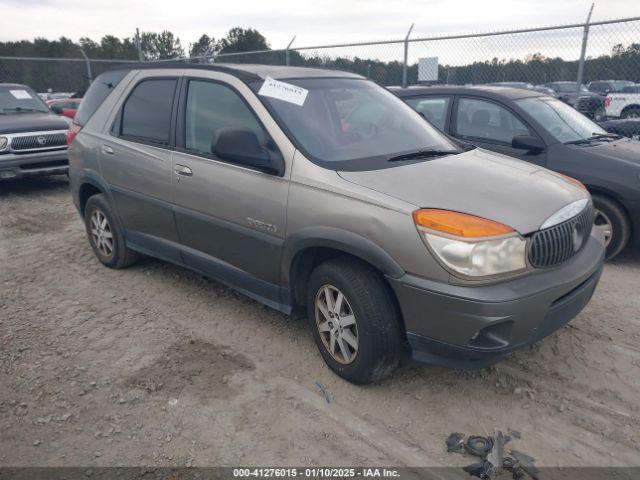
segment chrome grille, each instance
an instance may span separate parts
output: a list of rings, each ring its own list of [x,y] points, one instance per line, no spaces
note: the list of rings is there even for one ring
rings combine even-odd
[[[47,149],[57,147],[62,147],[66,146],[66,135],[63,133],[55,133],[51,134],[41,133],[43,134],[37,134],[12,137],[10,146],[11,150],[17,152],[27,150],[34,150]]]
[[[536,268],[543,268],[555,266],[566,261],[580,251],[587,241],[593,226],[594,215],[593,206],[589,205],[578,215],[562,223],[534,233],[531,237],[528,256],[530,264]]]

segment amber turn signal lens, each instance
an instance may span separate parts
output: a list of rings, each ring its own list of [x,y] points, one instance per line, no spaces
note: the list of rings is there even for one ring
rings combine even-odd
[[[558,174],[568,181],[574,184],[582,189],[586,191],[588,191],[586,187],[583,183],[578,180],[574,178],[563,174]]]
[[[500,223],[480,217],[446,210],[432,209],[421,209],[413,212],[414,223],[418,226],[437,231],[465,238],[496,236],[512,233],[514,230],[510,227]]]

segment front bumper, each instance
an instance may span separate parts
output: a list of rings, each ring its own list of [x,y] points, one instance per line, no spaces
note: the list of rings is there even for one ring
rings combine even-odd
[[[412,357],[417,361],[457,368],[480,368],[497,362],[506,354],[542,339],[567,323],[579,313],[589,301],[596,287],[603,269],[604,253],[603,242],[592,235],[580,253],[559,267],[539,270],[531,274],[496,284],[480,286],[460,286],[440,283],[409,275],[390,281],[398,299],[403,315]]]
[[[21,179],[28,176],[43,175],[66,174],[68,171],[68,153],[66,148],[62,150],[54,150],[21,154],[8,153],[0,154],[0,181],[5,180]]]

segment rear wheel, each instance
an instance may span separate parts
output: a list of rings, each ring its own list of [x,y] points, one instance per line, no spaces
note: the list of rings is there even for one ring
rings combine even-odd
[[[316,343],[325,362],[336,374],[353,383],[364,384],[378,381],[392,372],[398,366],[402,350],[402,338],[401,319],[392,293],[382,277],[375,269],[357,259],[342,257],[322,263],[312,272],[309,282],[307,296],[307,315]]]
[[[594,228],[599,230],[604,238],[606,250],[606,259],[611,260],[622,251],[629,241],[631,231],[629,221],[626,213],[618,203],[608,197],[601,195],[593,195],[593,200],[595,208]]]
[[[97,258],[105,265],[111,268],[123,268],[132,264],[138,259],[137,253],[126,247],[122,229],[118,223],[104,194],[100,194],[90,197],[86,204],[84,217],[86,230],[89,242]]]
[[[627,109],[622,113],[621,117],[624,119],[639,119],[640,117],[640,107],[633,107]]]

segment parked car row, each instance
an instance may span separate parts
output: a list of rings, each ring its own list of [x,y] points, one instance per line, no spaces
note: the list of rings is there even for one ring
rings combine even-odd
[[[613,258],[626,246],[631,238],[637,244],[640,240],[640,143],[608,132],[559,100],[531,90],[496,87],[416,87],[391,90],[419,112],[436,127],[454,137],[481,147],[551,169],[580,180],[591,192],[596,209],[595,224],[603,233],[607,247],[607,258]]]

